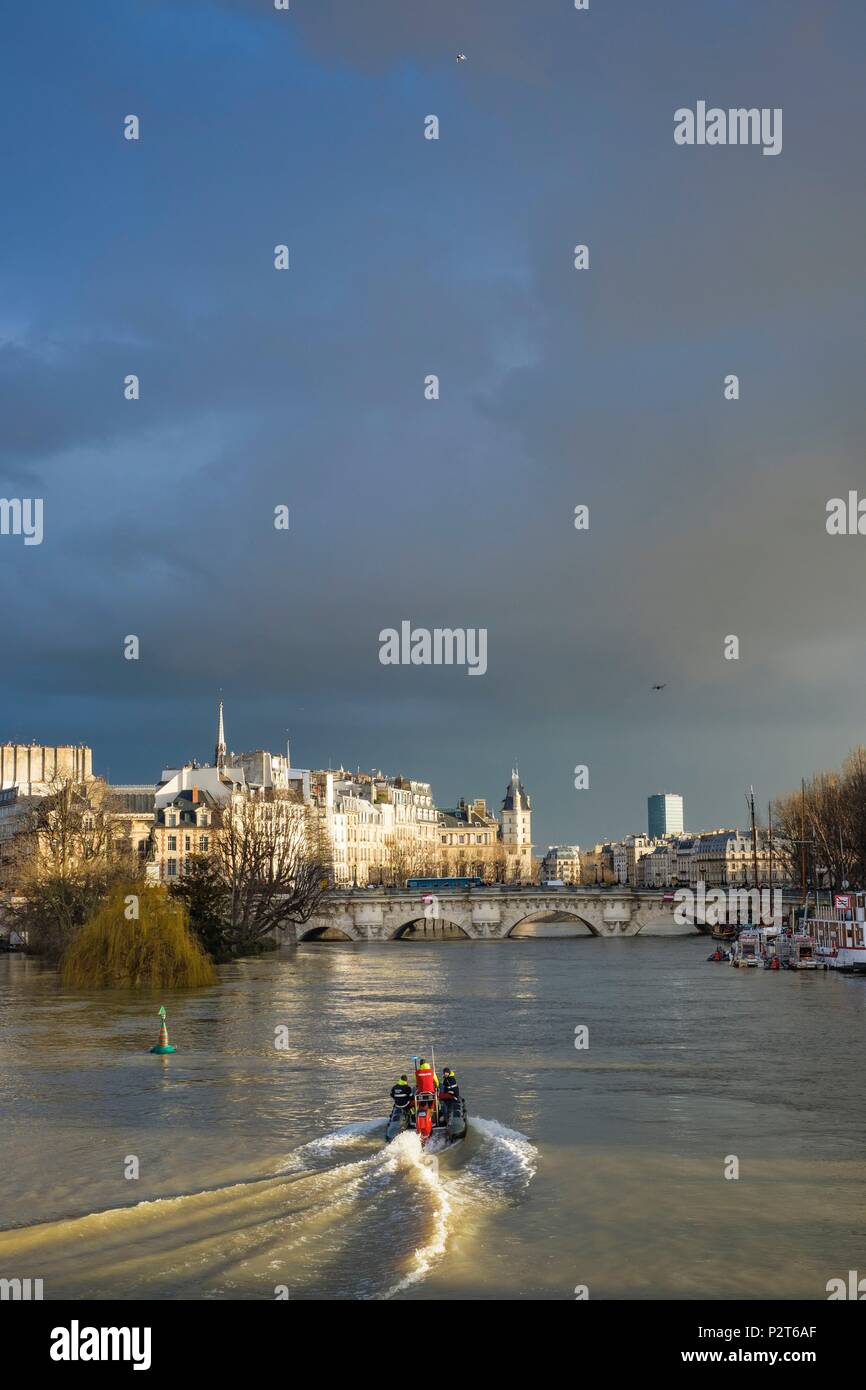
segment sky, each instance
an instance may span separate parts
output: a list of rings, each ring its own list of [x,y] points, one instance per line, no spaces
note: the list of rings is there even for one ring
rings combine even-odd
[[[377,768],[429,781],[440,807],[480,795],[499,805],[515,761],[533,802],[535,842],[587,843],[645,828],[648,793],[680,791],[688,829],[744,824],[748,785],[762,805],[866,739],[866,537],[827,534],[828,499],[866,492],[863,263],[866,9],[859,0],[593,0],[584,12],[561,0],[292,0],[287,12],[264,0],[46,0],[7,13],[0,57],[0,421],[0,498],[43,499],[43,543],[0,534],[3,653],[0,740],[91,744],[96,769],[116,782],[157,780],[162,767],[212,756],[220,691],[230,749],[291,747],[294,765]],[[697,105],[783,109],[783,149],[676,145],[674,112]],[[407,620],[416,628],[485,629],[488,669],[380,663],[380,632]],[[140,400],[123,398],[127,375],[140,377]],[[589,246],[589,269],[574,269],[575,245]],[[274,247],[289,247],[289,270],[274,269]],[[140,139],[123,138],[127,115],[139,116]],[[439,376],[439,400],[424,399],[427,375]],[[724,399],[727,375],[739,376],[739,400]],[[438,116],[439,140],[424,139],[427,116]],[[578,505],[589,507],[588,530],[573,526]],[[575,790],[576,766],[589,768],[589,787]],[[288,530],[273,525],[278,506],[289,507]]]

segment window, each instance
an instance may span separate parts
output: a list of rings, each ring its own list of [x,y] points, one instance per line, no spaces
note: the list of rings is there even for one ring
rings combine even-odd
[[[168,839],[167,847],[169,851],[177,851],[177,835],[170,835],[166,838]]]
[[[189,852],[191,848],[191,836],[187,834],[184,838],[184,844],[185,852]]]
[[[200,852],[207,852],[209,844],[209,839],[208,835],[204,834],[199,836],[199,848]]]
[[[177,825],[177,818],[175,813],[170,813],[168,821],[169,826],[174,827]]]
[[[166,865],[166,877],[177,877],[177,861],[174,859],[168,859]]]

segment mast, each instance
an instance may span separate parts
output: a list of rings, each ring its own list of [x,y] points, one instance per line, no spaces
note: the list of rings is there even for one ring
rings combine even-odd
[[[807,892],[806,842],[805,837],[805,779],[801,777],[801,887],[805,903]]]
[[[439,1124],[439,1088],[435,1081],[436,1074],[435,1051],[435,1047],[431,1042],[431,1054],[432,1068],[434,1076],[435,1104],[436,1123]]]
[[[773,837],[772,814],[772,802],[768,802],[768,838],[769,860],[769,880],[771,894],[773,889]]]
[[[749,803],[750,809],[752,848],[753,882],[753,887],[758,887],[758,869],[757,838],[755,814],[754,789],[750,787]]]

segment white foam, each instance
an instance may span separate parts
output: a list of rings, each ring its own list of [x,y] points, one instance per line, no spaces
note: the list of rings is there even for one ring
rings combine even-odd
[[[469,1130],[482,1138],[481,1144],[474,1148],[468,1161],[461,1169],[446,1179],[450,1190],[456,1198],[489,1208],[511,1203],[519,1199],[532,1180],[537,1169],[538,1151],[527,1136],[496,1121],[474,1116],[469,1119]]]
[[[325,1157],[336,1150],[361,1142],[379,1129],[384,1132],[385,1125],[381,1118],[352,1122],[301,1146],[288,1157],[285,1163],[276,1169],[277,1174],[305,1171],[309,1159],[317,1159]]]
[[[453,1208],[445,1188],[440,1179],[437,1165],[430,1162],[421,1145],[419,1137],[415,1133],[407,1132],[396,1139],[390,1147],[405,1164],[413,1168],[417,1177],[428,1186],[434,1209],[433,1229],[426,1244],[414,1249],[411,1267],[399,1281],[386,1291],[383,1297],[388,1299],[423,1279],[434,1265],[445,1254],[447,1247],[449,1219]]]
[[[405,1131],[388,1144],[361,1159],[341,1163],[335,1159],[340,1150],[364,1141],[383,1127],[381,1119],[347,1124],[298,1148],[279,1169],[278,1173],[340,1174],[346,1185],[338,1194],[330,1190],[327,1203],[342,1206],[358,1201],[391,1183],[401,1170],[423,1186],[426,1196],[424,1207],[433,1224],[423,1244],[415,1247],[406,1270],[386,1291],[365,1295],[389,1299],[423,1280],[447,1252],[450,1224],[456,1208],[467,1203],[490,1210],[517,1201],[536,1173],[538,1152],[527,1136],[494,1120],[471,1116],[469,1121],[468,1160],[455,1170],[439,1164],[433,1150],[423,1148],[415,1131]],[[326,1161],[333,1155],[335,1163]]]

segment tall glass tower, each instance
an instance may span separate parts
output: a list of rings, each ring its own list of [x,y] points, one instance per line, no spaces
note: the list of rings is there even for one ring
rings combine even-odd
[[[648,796],[648,834],[651,839],[660,838],[667,835],[682,833],[684,828],[683,815],[683,798],[680,794],[662,793]]]

